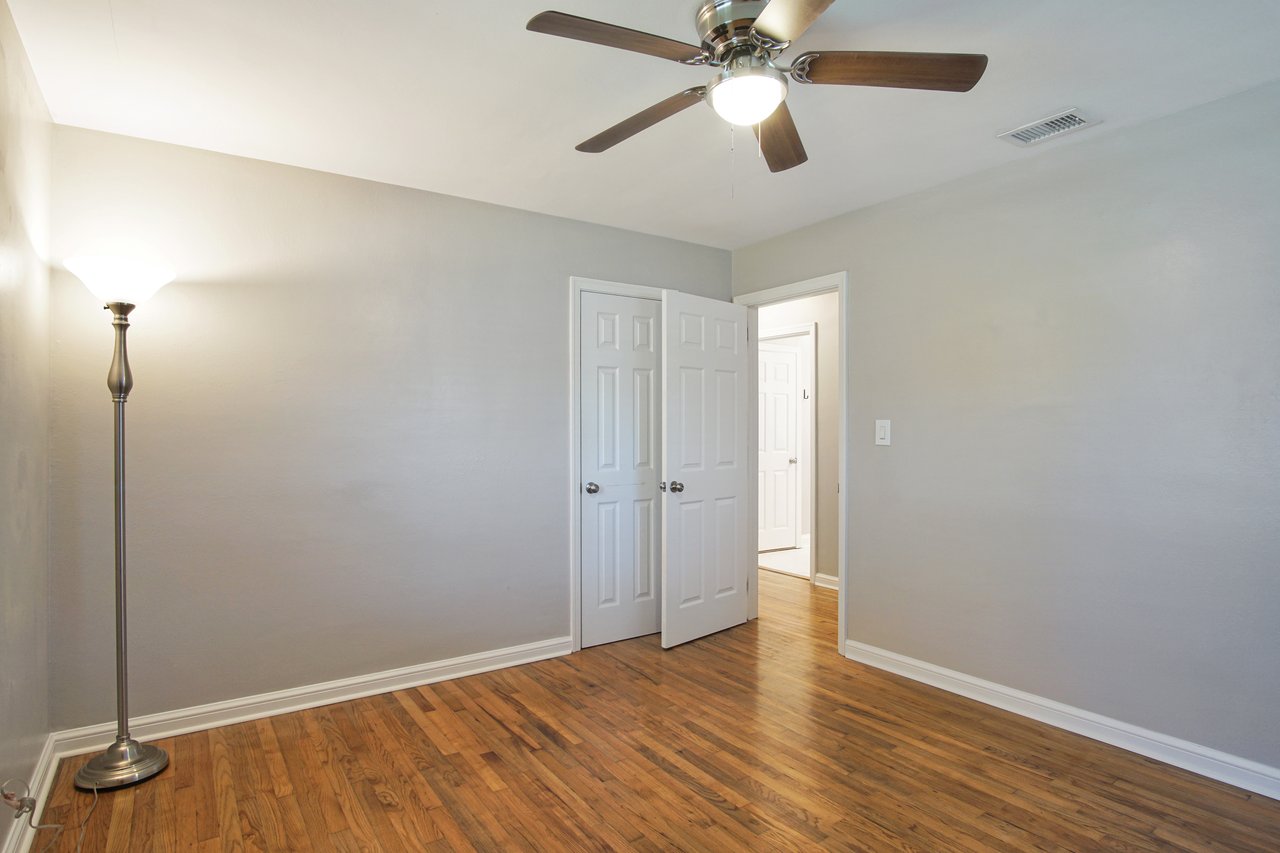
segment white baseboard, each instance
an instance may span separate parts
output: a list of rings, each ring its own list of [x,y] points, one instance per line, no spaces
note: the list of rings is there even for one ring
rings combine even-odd
[[[139,740],[153,740],[281,714],[432,683],[569,654],[571,650],[571,638],[563,637],[407,667],[133,718],[130,722],[131,734]],[[94,751],[108,745],[114,738],[115,722],[54,732],[58,757]]]
[[[46,738],[31,775],[30,784],[31,795],[35,797],[38,811],[43,808],[52,785],[58,760],[56,753],[54,736],[50,734]],[[0,853],[18,853],[28,850],[36,834],[30,827],[27,819],[17,820],[10,819],[10,813],[6,810],[0,818],[11,824],[6,835],[0,843]]]
[[[839,590],[839,578],[836,576],[819,572],[813,577],[813,582],[816,586],[833,590]]]
[[[1127,723],[879,648],[849,640],[844,654],[850,659],[924,683],[1069,731],[1268,797],[1280,800],[1280,769]]]
[[[332,681],[132,718],[129,732],[140,741],[148,741],[306,709],[567,655],[572,651],[571,638],[563,637]],[[44,808],[57,764],[63,758],[102,749],[115,738],[116,724],[112,722],[55,732],[47,739],[33,774],[32,787],[40,811]],[[35,834],[23,823],[23,829],[11,831],[0,848],[0,853],[17,853],[27,850]]]

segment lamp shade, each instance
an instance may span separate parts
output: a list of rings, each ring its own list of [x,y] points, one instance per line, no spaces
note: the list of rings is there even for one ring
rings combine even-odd
[[[119,302],[140,305],[156,293],[159,289],[173,280],[175,275],[172,270],[164,266],[136,259],[112,256],[81,256],[64,261],[65,268],[79,278],[92,293],[105,303]]]

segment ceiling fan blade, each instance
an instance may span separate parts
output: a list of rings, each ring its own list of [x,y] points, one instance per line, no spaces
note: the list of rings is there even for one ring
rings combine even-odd
[[[706,87],[700,86],[685,90],[658,103],[630,117],[576,146],[576,150],[588,153],[600,153],[663,120],[703,100],[706,93]]]
[[[770,0],[752,26],[758,33],[780,42],[790,42],[800,37],[834,1],[832,0]]]
[[[777,107],[773,113],[754,129],[765,159],[771,172],[780,172],[794,167],[806,162],[808,158],[789,110],[784,102]]]
[[[533,17],[527,24],[528,30],[632,51],[687,64],[701,64],[710,58],[702,48],[662,37],[593,20],[554,11],[545,11]]]
[[[968,92],[983,76],[988,60],[985,55],[965,54],[853,51],[823,51],[806,53],[795,59],[792,65],[792,77],[802,83],[853,85]]]

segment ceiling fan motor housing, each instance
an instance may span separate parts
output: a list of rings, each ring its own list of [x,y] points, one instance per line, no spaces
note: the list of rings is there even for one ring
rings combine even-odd
[[[727,54],[735,49],[752,45],[750,34],[751,28],[766,4],[766,0],[709,0],[700,7],[696,15],[696,26],[704,47],[711,53],[716,61],[722,61]]]

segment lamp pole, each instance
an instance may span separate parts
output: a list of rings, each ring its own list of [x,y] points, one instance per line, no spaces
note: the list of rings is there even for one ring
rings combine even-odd
[[[133,383],[127,355],[126,334],[129,325],[128,316],[135,306],[126,302],[110,302],[104,308],[112,312],[115,332],[115,345],[107,383],[112,396],[114,409],[115,599],[117,723],[117,738],[105,751],[95,756],[78,771],[74,780],[76,786],[83,789],[109,789],[139,782],[157,774],[168,765],[168,756],[164,750],[154,745],[139,743],[130,736],[128,722],[125,492],[125,404]]]

